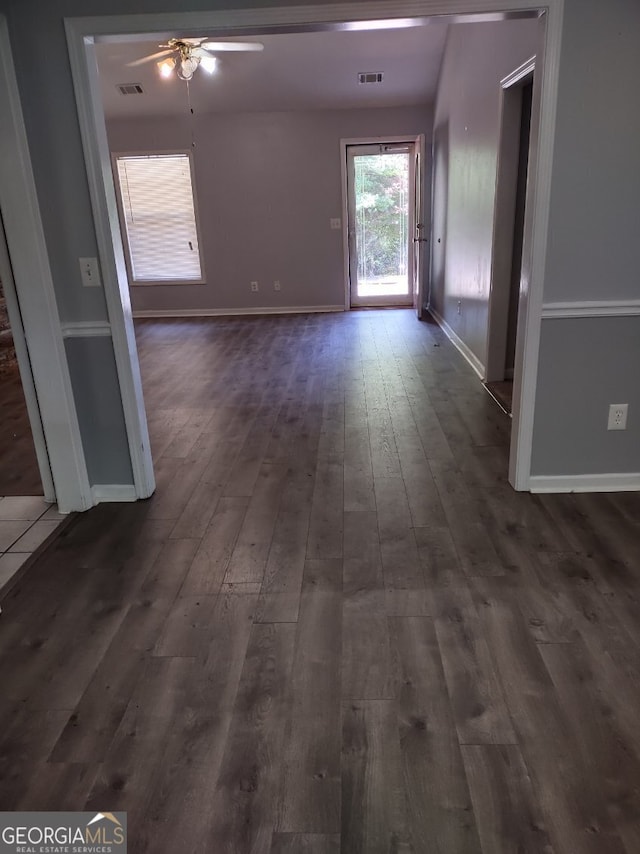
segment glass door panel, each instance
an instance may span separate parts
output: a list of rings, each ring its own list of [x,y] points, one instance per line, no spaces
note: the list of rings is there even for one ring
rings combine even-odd
[[[350,153],[349,243],[350,255],[351,305],[380,305],[413,304],[413,270],[410,262],[412,196],[412,156],[408,147],[399,151],[386,151],[387,146],[359,146]]]

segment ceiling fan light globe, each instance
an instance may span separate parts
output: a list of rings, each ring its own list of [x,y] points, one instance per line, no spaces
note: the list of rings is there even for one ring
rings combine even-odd
[[[210,74],[214,73],[217,69],[217,58],[212,56],[202,56],[200,59],[200,65],[206,72]]]
[[[156,63],[160,74],[164,78],[169,78],[172,74],[175,68],[176,64],[174,58],[168,58]]]
[[[188,81],[192,79],[194,73],[198,66],[198,60],[191,57],[184,57],[176,66],[176,72],[178,77],[183,80]]]

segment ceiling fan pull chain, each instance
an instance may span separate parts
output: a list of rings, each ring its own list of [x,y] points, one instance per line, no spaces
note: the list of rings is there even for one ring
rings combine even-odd
[[[191,101],[190,90],[190,81],[186,80],[187,101],[190,117],[189,115],[189,120],[191,140],[191,147],[193,150],[196,146],[194,128],[194,112]]]

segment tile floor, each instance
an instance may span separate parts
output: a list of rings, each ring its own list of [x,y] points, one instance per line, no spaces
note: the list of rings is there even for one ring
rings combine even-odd
[[[47,504],[41,496],[0,496],[0,591],[32,554],[56,529],[67,517],[58,512],[56,505]]]

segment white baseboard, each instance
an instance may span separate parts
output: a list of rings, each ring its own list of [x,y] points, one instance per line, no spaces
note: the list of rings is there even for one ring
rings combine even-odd
[[[448,323],[431,306],[427,310],[433,317],[456,348],[470,365],[481,380],[484,380],[485,371],[485,367],[460,337],[456,333]]]
[[[345,312],[345,305],[323,305],[321,306],[279,306],[240,308],[223,308],[151,310],[133,310],[133,317],[138,319],[149,318],[175,318],[233,316],[287,314]]]
[[[530,476],[530,491],[534,493],[600,492],[640,491],[640,473],[610,473],[604,474],[568,475],[552,476]]]
[[[98,484],[91,487],[91,493],[94,504],[116,502],[135,502],[138,498],[134,484]]]

